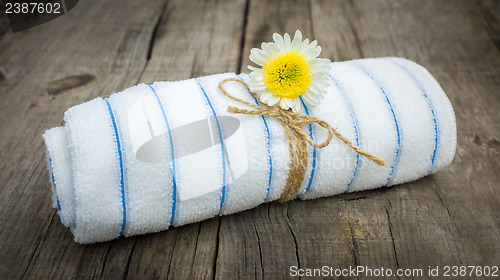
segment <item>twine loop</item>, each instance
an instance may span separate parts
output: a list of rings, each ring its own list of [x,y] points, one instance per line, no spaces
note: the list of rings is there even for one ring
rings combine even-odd
[[[229,106],[226,111],[233,113],[251,115],[263,115],[273,117],[280,121],[284,129],[287,136],[290,155],[290,166],[287,181],[285,188],[277,202],[286,202],[294,198],[297,194],[303,181],[308,162],[307,144],[318,148],[322,148],[328,145],[332,139],[334,135],[358,153],[363,155],[381,166],[385,165],[385,159],[374,155],[363,150],[344,137],[326,122],[313,116],[294,112],[290,110],[285,110],[262,103],[258,96],[250,90],[248,84],[241,80],[236,78],[229,78],[220,82],[218,86],[222,93],[233,100],[246,105],[255,110],[250,110]],[[260,105],[253,104],[238,98],[228,93],[223,86],[226,83],[231,81],[240,83],[248,89]],[[327,137],[323,142],[319,143],[312,140],[310,136],[302,130],[304,125],[314,123],[324,128],[328,131]]]

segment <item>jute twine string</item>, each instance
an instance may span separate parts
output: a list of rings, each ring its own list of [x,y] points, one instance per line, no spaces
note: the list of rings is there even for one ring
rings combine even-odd
[[[304,179],[308,161],[307,143],[315,147],[322,148],[328,145],[332,139],[334,135],[358,153],[363,155],[373,161],[377,164],[383,166],[386,161],[384,158],[376,156],[362,149],[354,144],[344,137],[326,122],[315,117],[308,115],[297,113],[290,110],[285,110],[262,103],[257,95],[250,90],[248,84],[241,80],[236,78],[228,78],[219,83],[219,88],[223,94],[233,100],[246,105],[255,110],[249,110],[228,106],[227,111],[233,113],[251,115],[264,115],[273,117],[280,121],[284,129],[287,136],[291,162],[290,163],[287,181],[283,192],[277,201],[282,202],[286,202],[294,198],[298,192]],[[238,98],[228,93],[223,86],[226,83],[231,81],[239,83],[246,87],[257,100],[260,105],[256,105]],[[328,130],[328,135],[325,141],[318,143],[314,142],[303,130],[303,125],[315,123]]]

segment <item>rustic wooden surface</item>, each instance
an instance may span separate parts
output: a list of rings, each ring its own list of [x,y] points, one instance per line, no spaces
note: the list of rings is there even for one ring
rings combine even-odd
[[[347,1],[313,0],[305,1],[221,0],[85,1],[80,2],[70,13],[41,26],[13,34],[2,18],[0,26],[0,279],[164,279],[233,279],[237,278],[274,279],[289,278],[289,267],[319,268],[325,265],[338,269],[360,265],[375,268],[424,268],[449,265],[500,265],[500,1],[360,0]],[[273,32],[293,32],[300,28],[305,36],[317,39],[323,48],[322,56],[337,61],[367,57],[400,56],[413,60],[426,67],[439,81],[455,108],[458,133],[457,152],[453,164],[434,175],[399,186],[308,201],[296,201],[285,204],[269,203],[241,213],[205,221],[162,232],[85,246],[75,243],[69,230],[60,223],[53,209],[41,135],[46,129],[61,124],[64,111],[71,106],[124,89],[140,82],[181,79],[229,71],[247,71],[249,49],[270,40]]]

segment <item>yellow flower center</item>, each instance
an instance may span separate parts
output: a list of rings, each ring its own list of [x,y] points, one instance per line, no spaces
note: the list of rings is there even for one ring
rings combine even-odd
[[[263,75],[265,84],[270,92],[282,98],[289,98],[293,99],[300,96],[306,92],[312,80],[310,69],[303,55],[300,54],[295,51],[288,51],[288,52],[280,54],[271,59],[263,65]]]

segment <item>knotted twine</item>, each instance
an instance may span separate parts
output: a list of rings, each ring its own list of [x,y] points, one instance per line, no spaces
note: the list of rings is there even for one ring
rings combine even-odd
[[[385,164],[386,160],[363,150],[344,137],[326,122],[313,116],[302,114],[272,106],[262,103],[258,96],[250,90],[248,84],[239,79],[233,78],[229,78],[220,82],[218,86],[222,93],[231,99],[246,105],[256,110],[249,110],[228,106],[227,111],[233,113],[251,115],[263,115],[273,117],[280,121],[284,129],[287,136],[290,155],[290,162],[287,180],[284,190],[280,197],[277,201],[284,202],[294,199],[297,194],[304,179],[308,161],[307,143],[317,148],[322,148],[328,145],[332,139],[334,135],[358,153],[363,155],[382,167]],[[231,81],[238,82],[247,88],[248,90],[261,105],[256,105],[238,98],[228,93],[223,87],[224,84]],[[326,140],[321,143],[316,143],[304,132],[302,127],[307,124],[311,124],[315,123],[328,130],[328,135]]]

